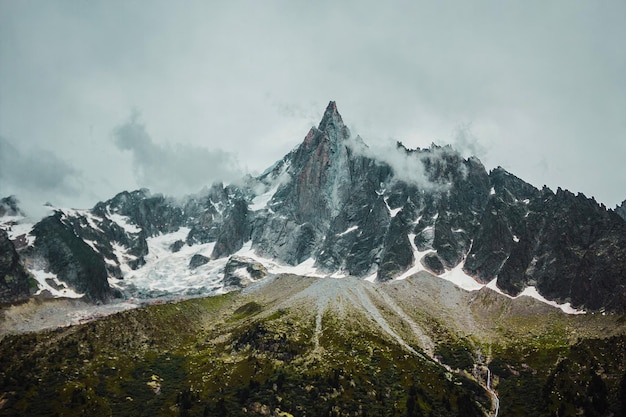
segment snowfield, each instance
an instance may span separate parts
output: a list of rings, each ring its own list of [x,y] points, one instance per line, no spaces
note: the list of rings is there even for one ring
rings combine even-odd
[[[212,259],[206,264],[194,269],[189,269],[189,262],[194,255],[199,254],[210,258],[215,243],[189,246],[185,244],[179,252],[171,252],[170,245],[179,240],[185,241],[189,228],[181,228],[176,232],[148,238],[149,253],[145,258],[147,264],[136,270],[124,267],[124,280],[110,280],[111,286],[136,292],[137,296],[154,297],[167,295],[182,296],[217,295],[227,291],[223,286],[224,270],[228,258]],[[486,284],[480,283],[463,271],[463,261],[454,268],[445,272],[437,277],[450,282],[467,292],[477,291],[486,287],[509,298],[530,297],[559,309],[568,314],[584,314],[585,312],[572,308],[569,303],[559,304],[540,295],[535,287],[527,287],[518,297],[511,297],[500,290],[497,286],[497,278]],[[271,259],[260,256],[252,249],[252,242],[248,241],[235,255],[250,258],[264,265],[270,274],[290,274],[310,277],[342,279],[349,276],[341,271],[327,273],[316,268],[314,258],[309,258],[296,266],[286,265]],[[423,271],[428,272],[421,262],[422,258],[433,250],[419,251],[414,244],[415,234],[411,234],[407,236],[411,243],[415,260],[413,266],[394,280],[402,280]],[[376,272],[363,279],[370,282],[375,282]],[[341,236],[357,230],[354,226],[339,234]],[[264,206],[269,200],[264,199],[256,203]],[[122,247],[117,251],[123,256]]]
[[[127,264],[137,258],[127,253],[126,248],[114,242],[112,245],[124,279],[109,278],[110,285],[140,299],[151,299],[161,297],[186,297],[216,295],[226,292],[223,284],[224,270],[228,258],[212,259],[207,263],[194,269],[189,267],[191,258],[198,254],[210,259],[215,243],[199,244],[191,246],[184,244],[178,252],[172,252],[171,245],[178,241],[185,241],[190,229],[183,227],[176,232],[147,238],[149,253],[145,258],[146,264],[134,271]],[[530,297],[559,309],[568,314],[584,314],[586,312],[572,308],[570,303],[561,304],[546,299],[532,286],[525,288],[523,292],[516,297],[509,296],[497,287],[497,278],[486,284],[480,283],[463,271],[463,261],[454,268],[443,273],[439,277],[466,291],[478,291],[485,287],[509,298]],[[270,274],[291,274],[310,277],[342,279],[349,276],[342,271],[327,273],[316,268],[314,258],[310,258],[295,266],[283,264],[274,260],[257,255],[252,248],[252,242],[248,241],[234,254],[250,258],[264,265]],[[38,295],[47,290],[53,297],[66,298],[80,298],[84,296],[69,288],[52,273],[36,269],[29,269],[39,286]],[[32,230],[33,224],[23,217],[4,218],[2,226],[13,240],[25,234],[28,245],[32,245],[35,238],[27,234]],[[394,280],[403,280],[422,271],[428,272],[421,262],[424,256],[434,251],[419,251],[414,243],[415,234],[408,234],[408,238],[412,247],[414,258],[414,265]],[[251,210],[261,210],[265,208],[278,188],[277,183],[266,192],[254,198],[252,202]],[[109,218],[130,234],[140,233],[141,229],[130,222],[127,217],[114,213],[108,213]],[[65,209],[64,215],[80,215],[86,218],[90,225],[97,227],[95,220],[88,211],[69,210]],[[359,230],[358,226],[352,226],[337,235],[338,238]],[[364,281],[375,282],[377,272],[372,272]],[[397,215],[397,210],[390,210],[392,216]],[[86,241],[96,250],[94,242]],[[516,235],[512,237],[515,242],[519,241]]]

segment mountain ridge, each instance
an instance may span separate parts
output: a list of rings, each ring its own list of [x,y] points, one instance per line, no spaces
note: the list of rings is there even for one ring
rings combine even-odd
[[[198,292],[219,291],[224,266],[230,255],[256,255],[259,262],[276,262],[293,267],[310,263],[319,274],[368,278],[383,282],[423,271],[442,277],[454,273],[481,286],[488,284],[512,297],[532,287],[549,300],[581,309],[626,311],[626,220],[591,199],[562,190],[537,189],[499,167],[488,172],[476,157],[464,158],[450,146],[408,149],[399,143],[388,153],[376,153],[358,137],[352,137],[334,103],[330,101],[318,126],[311,128],[302,143],[258,177],[246,177],[238,184],[214,184],[206,191],[179,202],[144,189],[120,194],[85,211],[59,209],[51,217],[56,218],[56,231],[40,232],[52,219],[46,218],[23,236],[35,236],[33,245],[18,250],[24,264],[41,266],[77,292],[96,302],[137,290],[131,278],[145,270],[152,239],[190,229],[170,246],[185,249],[181,254],[200,255],[211,261],[195,270],[195,274],[205,274],[212,287]],[[46,247],[57,247],[62,234],[66,249],[51,255]],[[63,255],[65,270],[53,267]]]

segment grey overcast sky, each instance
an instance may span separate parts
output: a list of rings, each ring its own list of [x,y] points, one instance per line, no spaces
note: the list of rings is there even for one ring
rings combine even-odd
[[[194,192],[216,180],[231,181],[243,173],[260,172],[302,141],[311,125],[317,125],[328,101],[335,100],[346,123],[369,144],[400,139],[409,148],[451,143],[467,154],[476,152],[489,170],[499,165],[536,186],[560,187],[588,195],[612,208],[626,197],[626,1],[577,1],[266,1],[0,0],[0,195],[14,194],[28,203],[50,201],[58,205],[88,207],[123,190],[146,186],[157,192],[176,194]]]

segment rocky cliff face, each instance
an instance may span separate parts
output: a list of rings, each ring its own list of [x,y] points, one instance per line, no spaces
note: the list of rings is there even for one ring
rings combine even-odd
[[[625,221],[626,219],[626,200],[625,200],[620,204],[622,205],[617,206],[616,209],[617,214],[621,216]]]
[[[326,275],[366,277],[383,281],[424,270],[436,275],[460,272],[479,285],[490,283],[512,297],[532,285],[545,297],[581,308],[626,311],[626,222],[617,213],[580,194],[536,188],[498,167],[489,173],[477,158],[464,158],[452,148],[433,145],[425,149],[407,149],[400,143],[386,155],[376,154],[359,137],[353,138],[338,112],[335,102],[329,104],[319,125],[311,129],[300,145],[257,178],[248,177],[232,185],[217,184],[181,202],[143,190],[122,193],[88,211],[61,211],[37,225],[32,233],[38,237],[32,252],[45,259],[52,269],[71,284],[96,300],[110,296],[107,278],[123,278],[133,271],[141,271],[150,255],[149,240],[163,235],[185,233],[167,245],[168,253],[177,253],[189,265],[192,254],[207,262],[193,268],[200,275],[221,258],[222,271],[228,257],[242,250],[283,265],[311,265]]]
[[[596,309],[602,306],[622,310],[626,307],[623,296],[626,290],[624,277],[626,272],[626,223],[614,213],[581,194],[575,195],[559,188],[555,194],[547,188],[537,190],[502,169],[496,169],[490,175],[494,189],[480,223],[480,228],[464,266],[468,273],[486,282],[496,278],[498,287],[510,295],[517,295],[528,285],[536,286],[540,293],[551,299]]]
[[[31,294],[30,279],[26,271],[21,262],[17,252],[13,244],[4,230],[0,229],[0,304],[24,300],[28,298]]]
[[[29,257],[38,262],[43,262],[43,269],[57,275],[59,279],[68,284],[79,293],[83,293],[87,298],[95,301],[109,298],[113,294],[107,280],[107,271],[103,256],[73,232],[71,228],[61,220],[62,214],[58,212],[52,216],[45,218],[34,227],[32,233],[36,238],[34,246]]]

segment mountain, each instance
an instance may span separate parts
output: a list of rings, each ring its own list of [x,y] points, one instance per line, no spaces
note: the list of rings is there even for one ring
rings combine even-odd
[[[86,210],[49,207],[52,214],[32,224],[14,198],[2,201],[0,236],[0,415],[361,416],[544,416],[567,415],[614,416],[626,414],[626,222],[618,213],[583,195],[563,190],[538,189],[500,167],[488,172],[476,157],[464,158],[450,146],[407,149],[401,142],[389,149],[375,149],[350,133],[332,101],[318,126],[310,129],[303,142],[262,174],[227,185],[217,183],[181,200],[142,190],[121,193]]]
[[[224,265],[231,254],[251,255],[256,261],[294,267],[307,266],[307,271],[323,275],[367,277],[381,282],[423,271],[461,282],[468,290],[486,285],[513,298],[531,290],[552,301],[579,309],[624,311],[626,307],[626,222],[614,212],[586,196],[559,189],[555,193],[545,187],[539,190],[501,168],[488,172],[477,158],[465,159],[452,148],[433,145],[426,149],[406,149],[401,143],[383,153],[370,149],[360,137],[352,137],[334,103],[330,102],[318,127],[312,127],[301,144],[261,175],[225,186],[219,183],[181,202],[143,190],[124,192],[88,211],[60,209],[31,228],[34,244],[20,251],[23,261],[52,275],[76,294],[97,301],[127,294],[143,297],[163,296],[171,290],[163,286],[151,290],[142,284],[162,278],[166,263],[162,258],[171,253],[183,280],[193,281],[192,286],[177,291],[188,294],[221,291]],[[188,267],[193,254],[209,259],[192,274]],[[150,252],[150,242],[167,240],[166,236],[177,237],[168,248],[159,247]],[[156,251],[161,251],[158,272],[145,262]]]

